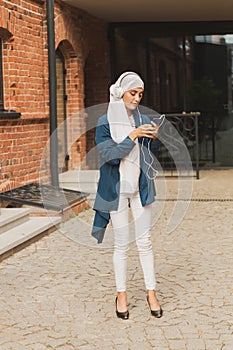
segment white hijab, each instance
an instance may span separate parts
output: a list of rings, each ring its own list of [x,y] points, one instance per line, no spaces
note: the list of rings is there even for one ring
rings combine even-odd
[[[140,77],[136,73],[132,72],[126,72],[120,76],[115,84],[111,85],[110,90],[110,100],[107,113],[107,116],[110,127],[110,131],[112,139],[117,143],[119,143],[125,139],[134,128],[131,124],[127,112],[125,105],[122,99],[124,93],[132,89],[139,88],[144,88],[144,84]],[[120,191],[124,193],[134,193],[138,188],[138,181],[140,173],[140,156],[139,152],[138,139],[135,140],[135,145],[132,149],[128,155],[121,160],[119,169],[120,173],[121,183],[120,187]]]
[[[110,101],[108,107],[107,116],[110,127],[110,131],[112,139],[117,143],[120,143],[129,133],[132,129],[126,109],[125,105],[122,99],[125,92],[136,88],[140,88],[144,89],[144,83],[137,73],[131,72],[124,72],[118,79],[115,84],[110,86]]]

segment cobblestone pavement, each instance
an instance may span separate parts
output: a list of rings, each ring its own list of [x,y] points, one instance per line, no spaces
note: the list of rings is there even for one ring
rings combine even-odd
[[[62,230],[58,230],[34,243],[0,263],[1,282],[0,303],[1,307],[0,320],[0,350],[43,350],[47,349],[66,350],[93,350],[98,349],[115,350],[233,350],[233,223],[232,219],[233,209],[233,201],[220,201],[224,199],[233,199],[232,171],[208,171],[201,173],[201,179],[194,181],[193,199],[199,199],[191,202],[183,220],[176,230],[169,235],[165,229],[166,221],[174,205],[173,201],[167,201],[158,220],[152,230],[152,234],[159,299],[164,310],[164,316],[160,319],[153,318],[146,303],[144,286],[137,251],[133,241],[130,247],[128,280],[128,294],[130,317],[126,322],[116,318],[114,309],[115,285],[112,264],[112,249],[103,248],[82,244],[67,237],[67,233],[74,233],[80,228],[79,219],[92,221],[93,211],[89,210],[73,218],[63,225]],[[174,194],[173,187],[177,181],[171,180],[168,186],[172,187],[169,196]],[[83,236],[90,234],[83,229]],[[209,198],[216,199],[211,201],[202,201]]]

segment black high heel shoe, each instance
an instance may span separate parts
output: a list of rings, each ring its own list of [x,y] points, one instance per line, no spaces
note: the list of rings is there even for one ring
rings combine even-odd
[[[161,307],[160,308],[159,310],[151,310],[151,309],[150,305],[149,300],[147,295],[147,301],[150,308],[151,314],[153,316],[157,318],[161,318],[163,314],[163,311]]]
[[[116,313],[117,317],[122,319],[127,320],[129,317],[129,312],[128,310],[124,312],[119,312],[117,309],[117,296],[115,301],[116,309]]]

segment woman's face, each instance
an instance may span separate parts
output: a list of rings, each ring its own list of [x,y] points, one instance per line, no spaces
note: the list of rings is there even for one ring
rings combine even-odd
[[[143,89],[141,88],[136,88],[125,92],[122,98],[125,104],[127,111],[131,111],[136,109],[136,108],[139,104],[142,98],[143,94]]]

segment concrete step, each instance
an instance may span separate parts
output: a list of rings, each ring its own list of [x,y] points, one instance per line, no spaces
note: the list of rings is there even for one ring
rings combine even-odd
[[[20,224],[16,227],[14,227],[5,232],[0,235],[0,256],[8,253],[15,248],[19,247],[22,244],[43,233],[45,233],[52,228],[56,229],[59,225],[61,221],[61,217],[31,217],[25,222]]]
[[[30,209],[26,208],[1,208],[0,221],[0,234],[1,234],[13,228],[18,226],[23,223],[29,220]]]
[[[99,170],[73,170],[62,173],[59,176],[60,187],[79,191],[84,192],[89,194],[88,197],[89,200],[95,198],[99,176]]]

